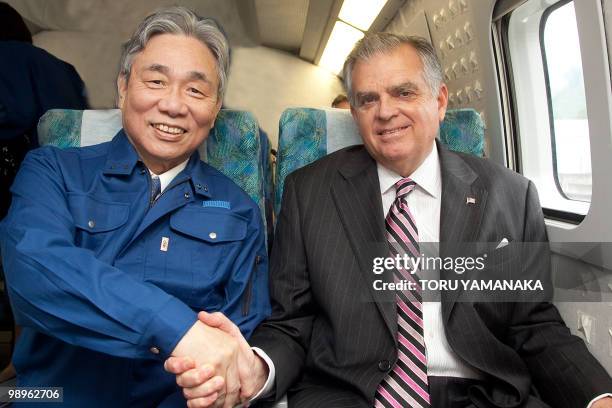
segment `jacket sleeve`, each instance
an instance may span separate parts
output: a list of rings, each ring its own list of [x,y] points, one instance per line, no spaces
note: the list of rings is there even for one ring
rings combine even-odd
[[[13,200],[9,214],[0,225],[1,248],[7,284],[17,323],[26,326],[71,344],[122,357],[133,358],[165,358],[196,320],[196,315],[186,304],[151,283],[138,281],[122,271],[96,258],[93,252],[76,246],[74,221],[68,207],[63,179],[53,148],[42,148],[31,152],[24,161],[12,188]],[[154,346],[161,351],[157,356],[149,350]]]
[[[513,320],[508,330],[510,343],[519,353],[527,365],[534,385],[544,401],[555,407],[586,407],[594,397],[612,390],[612,381],[606,371],[590,353],[581,339],[571,334],[555,306],[550,301],[550,293],[545,291],[541,299],[524,299],[514,305]],[[544,221],[536,190],[533,183],[529,182],[526,199],[523,242],[529,245],[547,244],[540,250],[529,250],[524,262],[526,273],[537,274],[545,281],[544,287],[552,288],[550,277],[550,258]]]
[[[257,328],[250,342],[251,345],[263,349],[274,363],[276,372],[275,393],[277,399],[286,393],[288,389],[298,378],[305,364],[306,352],[311,337],[314,308],[306,257],[301,228],[301,218],[296,191],[294,177],[290,174],[285,182],[281,209],[273,248],[270,275],[271,284],[272,316]]]

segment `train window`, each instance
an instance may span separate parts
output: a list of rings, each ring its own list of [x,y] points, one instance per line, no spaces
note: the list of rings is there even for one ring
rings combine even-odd
[[[581,56],[573,1],[558,7],[551,8],[549,13],[545,13],[542,21],[543,33],[543,53],[545,74],[547,78],[547,90],[551,108],[549,112],[553,151],[552,151],[555,176],[559,190],[569,199],[590,202],[591,196],[591,167],[588,123]]]
[[[573,1],[551,1],[531,0],[525,2],[508,13],[496,25],[498,35],[503,43],[502,72],[506,72],[505,81],[510,101],[506,106],[510,112],[505,112],[505,118],[512,121],[512,126],[506,125],[506,129],[513,129],[507,143],[514,153],[513,163],[515,168],[536,184],[545,213],[549,216],[575,222],[581,221],[589,210],[592,187],[589,130],[577,24]]]

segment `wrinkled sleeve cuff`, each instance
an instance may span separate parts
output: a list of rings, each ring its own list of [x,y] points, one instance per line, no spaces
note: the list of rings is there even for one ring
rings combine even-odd
[[[260,357],[264,360],[268,367],[269,371],[268,377],[262,389],[254,396],[249,400],[249,404],[252,403],[258,399],[268,397],[272,392],[274,387],[275,375],[275,367],[273,362],[267,354],[261,349],[257,347],[252,347],[252,350]]]
[[[155,313],[143,334],[140,343],[145,353],[154,358],[158,358],[164,360],[170,356],[176,345],[185,334],[194,324],[197,320],[197,314],[188,306],[176,298],[171,297],[168,302]]]
[[[592,405],[597,401],[603,398],[608,397],[612,397],[612,393],[607,393],[598,396],[592,400],[590,402],[587,407],[588,408],[592,408]]]

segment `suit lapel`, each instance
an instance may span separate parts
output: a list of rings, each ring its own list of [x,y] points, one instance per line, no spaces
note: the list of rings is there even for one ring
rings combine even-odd
[[[397,322],[395,296],[385,299],[384,291],[378,291],[374,290],[372,283],[376,278],[388,282],[394,281],[390,272],[382,275],[373,275],[373,257],[388,257],[388,249],[386,240],[381,197],[376,163],[362,146],[347,151],[347,158],[339,170],[340,176],[335,179],[332,185],[332,196],[337,210],[347,236],[374,301],[394,339],[397,331]]]
[[[478,176],[460,155],[450,152],[439,145],[442,180],[442,196],[440,220],[440,257],[474,256],[477,242],[480,236],[481,223],[485,210],[488,193],[480,181]],[[457,306],[457,299],[462,293],[460,289],[455,291],[443,291],[441,308],[446,337],[452,349],[469,364],[511,385],[519,394],[520,401],[525,397],[520,392],[529,388],[529,379],[515,374],[524,371],[524,365],[510,357],[504,366],[490,362],[501,357],[495,353],[503,353],[508,356],[507,350],[497,350],[498,343],[490,340],[491,334],[485,335],[489,330],[478,310],[470,304],[464,303]],[[504,389],[492,399],[504,399],[506,407],[513,403],[508,399],[508,392],[515,392]],[[456,279],[462,276],[448,270],[442,270],[441,279]],[[475,352],[473,345],[482,342],[485,346]],[[454,308],[458,309],[455,316],[451,317]],[[503,307],[503,305],[497,306],[489,303],[488,307]],[[493,395],[492,391],[487,392],[483,390],[483,394]]]
[[[465,244],[476,241],[487,198],[487,191],[480,183],[477,175],[460,156],[449,151],[438,142],[442,180],[442,191],[440,217],[440,254],[442,258],[449,257],[466,256],[465,250],[470,248]],[[446,322],[461,290],[442,292],[442,307],[443,317]],[[441,270],[441,279],[456,279],[461,277],[449,270]]]

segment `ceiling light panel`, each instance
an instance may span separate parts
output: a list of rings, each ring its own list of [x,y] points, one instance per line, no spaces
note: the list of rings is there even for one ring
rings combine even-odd
[[[341,21],[336,21],[328,42],[320,60],[319,65],[329,70],[337,75],[341,72],[344,62],[346,58],[353,48],[356,42],[364,36],[363,32]]]
[[[388,0],[344,0],[338,18],[364,31],[367,31],[378,15]]]

